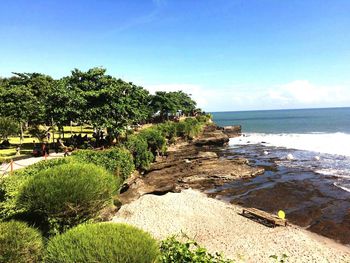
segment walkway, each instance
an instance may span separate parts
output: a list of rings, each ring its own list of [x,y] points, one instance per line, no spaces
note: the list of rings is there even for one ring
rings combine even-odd
[[[14,161],[13,166],[13,170],[15,170],[27,167],[28,166],[36,163],[40,161],[45,160],[45,157],[29,157],[31,158],[21,159],[23,160]],[[11,171],[11,167],[10,163],[2,163],[0,167],[0,176],[8,173]],[[48,160],[58,158],[63,157],[64,153],[51,153],[46,159]]]

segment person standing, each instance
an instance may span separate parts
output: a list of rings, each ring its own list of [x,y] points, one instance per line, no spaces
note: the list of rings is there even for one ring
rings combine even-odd
[[[41,146],[41,155],[44,156],[46,151],[46,147],[45,143],[42,143]]]
[[[43,154],[49,155],[49,144],[50,143],[46,142],[45,147],[45,153]]]
[[[56,143],[54,143],[55,153],[57,154],[59,151],[59,146],[60,142],[58,138]]]

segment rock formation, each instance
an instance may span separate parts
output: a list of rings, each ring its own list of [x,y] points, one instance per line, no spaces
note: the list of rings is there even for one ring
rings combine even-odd
[[[142,176],[130,179],[128,185],[124,189],[126,190],[120,196],[122,202],[127,203],[140,197],[145,194],[156,194],[161,195],[170,192],[177,192],[183,189],[190,188],[204,190],[211,189],[237,179],[253,177],[258,175],[264,173],[264,169],[260,167],[252,167],[248,165],[248,160],[240,158],[230,160],[219,158],[215,150],[225,145],[229,140],[227,135],[226,135],[214,125],[210,125],[204,129],[203,135],[192,143],[180,145],[169,150],[166,157],[154,163],[148,172]]]
[[[242,130],[240,125],[235,125],[233,126],[227,126],[223,127],[223,133],[227,135],[227,136],[231,138],[240,136],[242,134]]]

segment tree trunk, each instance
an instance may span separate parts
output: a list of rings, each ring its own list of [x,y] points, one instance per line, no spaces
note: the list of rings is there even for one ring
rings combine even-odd
[[[53,117],[51,121],[52,123],[52,127],[51,125],[52,129],[52,136],[53,134],[52,138],[52,141],[54,144],[55,140],[55,133],[54,122]]]
[[[21,121],[20,126],[20,145],[22,145],[23,141],[23,124]]]

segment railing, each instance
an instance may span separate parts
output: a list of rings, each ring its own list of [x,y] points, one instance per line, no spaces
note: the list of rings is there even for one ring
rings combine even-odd
[[[11,159],[10,163],[3,163],[1,164],[0,175],[0,179],[1,179],[6,176],[5,175],[9,174],[12,175],[14,171],[15,166],[22,168],[24,168],[28,166],[29,165],[24,165],[14,161]],[[46,153],[44,157],[43,155],[45,161],[47,160],[48,156]]]

